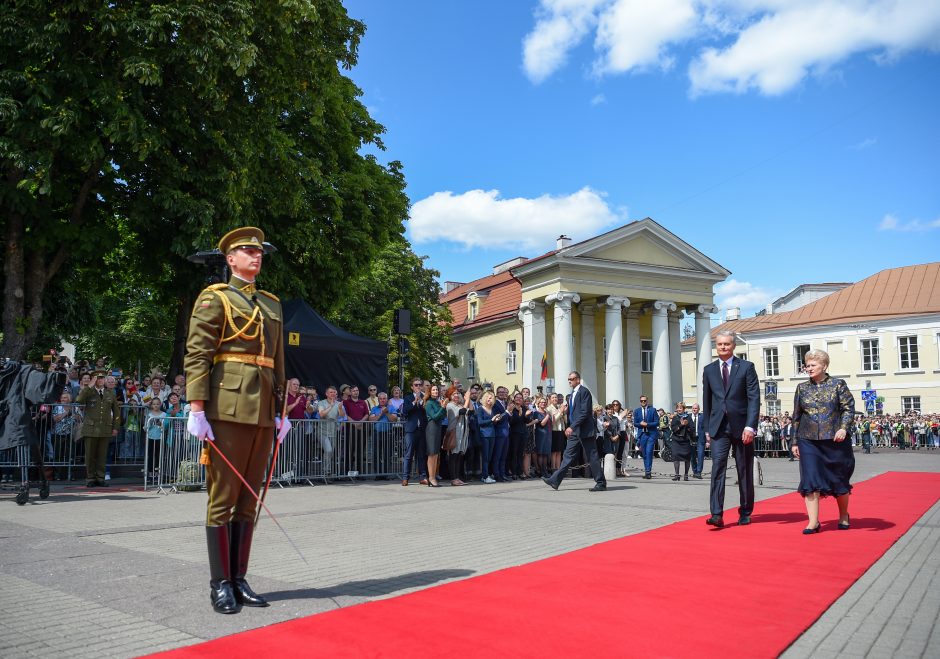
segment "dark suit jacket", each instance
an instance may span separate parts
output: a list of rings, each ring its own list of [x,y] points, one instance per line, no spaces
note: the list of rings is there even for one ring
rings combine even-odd
[[[659,416],[656,410],[649,404],[645,409],[641,407],[636,408],[633,412],[633,422],[639,439],[645,433],[654,440],[658,438],[659,434]],[[646,429],[640,425],[644,421],[648,422]]]
[[[596,435],[596,423],[593,414],[593,398],[591,393],[583,383],[578,388],[577,395],[573,398],[571,394],[567,395],[568,406],[568,424],[572,429],[573,436],[592,440]]]
[[[726,414],[728,419],[728,431],[731,437],[740,438],[746,426],[756,430],[759,417],[760,395],[759,383],[754,364],[748,361],[733,357],[729,375],[729,386],[726,392],[723,384],[720,359],[708,364],[703,371],[703,406],[702,410],[705,420],[705,432],[712,437],[716,436],[722,421]]]
[[[402,412],[405,417],[404,432],[414,432],[427,425],[427,419],[425,410],[423,405],[415,405],[415,395],[413,392],[404,396],[402,408]]]
[[[704,437],[704,425],[705,417],[701,412],[698,414],[690,413],[690,425],[693,431],[693,438]]]

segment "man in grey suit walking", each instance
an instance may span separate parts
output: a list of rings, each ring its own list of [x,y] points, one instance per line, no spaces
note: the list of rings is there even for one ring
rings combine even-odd
[[[706,445],[711,445],[712,467],[710,497],[710,516],[705,523],[718,528],[724,527],[723,516],[725,489],[725,477],[729,452],[733,447],[738,477],[740,498],[739,525],[750,524],[755,498],[753,474],[755,429],[758,421],[760,396],[759,383],[754,364],[733,356],[735,341],[734,332],[726,330],[717,333],[715,340],[718,360],[703,368],[703,414],[705,421]]]
[[[558,469],[549,477],[543,477],[542,480],[557,491],[570,466],[576,462],[583,452],[588,458],[595,485],[588,491],[595,492],[606,490],[606,481],[598,459],[596,438],[596,424],[593,414],[593,398],[591,392],[581,382],[580,374],[576,371],[572,371],[567,378],[572,391],[563,407],[567,411],[568,426],[565,430],[567,441],[562,461]]]

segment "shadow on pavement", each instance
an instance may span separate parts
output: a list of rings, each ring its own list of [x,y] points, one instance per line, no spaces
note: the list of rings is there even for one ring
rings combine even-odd
[[[432,570],[417,572],[380,579],[372,579],[345,583],[326,588],[310,588],[265,592],[265,598],[271,602],[298,599],[327,599],[342,596],[374,597],[412,588],[429,586],[442,581],[472,576],[475,570],[453,569],[451,570]]]

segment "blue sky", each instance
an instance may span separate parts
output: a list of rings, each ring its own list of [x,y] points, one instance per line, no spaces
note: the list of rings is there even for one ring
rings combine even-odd
[[[561,232],[578,241],[633,220],[650,217],[732,271],[732,279],[716,289],[719,306],[741,306],[747,315],[800,283],[858,280],[885,268],[940,260],[940,3],[921,1],[747,0],[475,0],[345,0],[348,13],[368,25],[357,67],[350,73],[373,117],[386,127],[384,160],[402,161],[412,205],[407,237],[444,280],[468,281],[489,273],[492,266],[515,256],[534,256],[550,249]]]

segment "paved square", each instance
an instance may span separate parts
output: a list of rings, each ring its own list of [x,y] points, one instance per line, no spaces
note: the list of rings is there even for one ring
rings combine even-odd
[[[224,617],[210,611],[203,519],[206,493],[161,494],[112,491],[88,494],[80,487],[55,486],[51,498],[17,507],[8,491],[0,499],[0,657],[131,657],[378,598],[383,598],[528,562],[708,513],[708,480],[675,483],[662,474],[648,482],[634,476],[611,482],[607,493],[589,493],[590,479],[567,479],[557,493],[538,481],[434,489],[388,481],[309,486],[271,490],[268,503],[309,563],[303,563],[271,521],[263,517],[256,537],[249,575],[252,586],[270,600],[273,606]],[[940,504],[935,506],[785,653],[786,657],[872,656],[897,657],[940,656],[940,639],[935,624],[940,611]],[[940,451],[857,453],[856,482],[887,471],[940,471]],[[784,459],[762,459],[764,484],[757,489],[758,500],[792,491],[798,481],[798,464]],[[736,504],[737,489],[729,482],[727,504]],[[834,503],[824,502],[824,518],[834,517]],[[658,460],[656,469],[671,472],[671,466]]]

